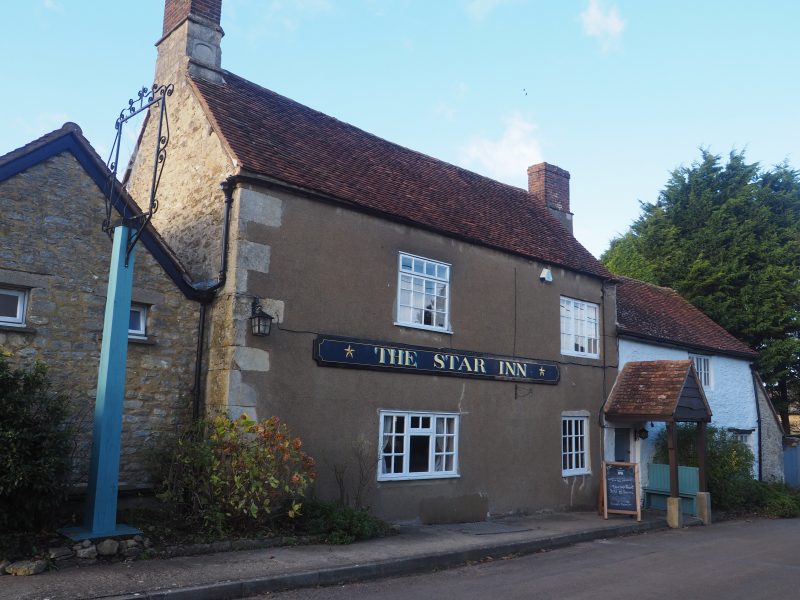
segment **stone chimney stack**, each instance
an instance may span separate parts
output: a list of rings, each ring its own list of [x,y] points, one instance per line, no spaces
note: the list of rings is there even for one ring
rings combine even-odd
[[[544,162],[533,165],[528,168],[528,182],[529,194],[533,201],[548,208],[553,215],[558,219],[569,233],[573,233],[572,213],[570,211],[570,205],[569,182],[570,176],[569,172],[554,165]]]
[[[158,57],[156,71],[156,81],[160,83],[175,82],[179,73],[187,68],[194,76],[220,83],[224,83],[221,71],[221,40],[224,34],[220,25],[222,0],[165,0],[165,6],[162,37],[156,44],[158,51]]]

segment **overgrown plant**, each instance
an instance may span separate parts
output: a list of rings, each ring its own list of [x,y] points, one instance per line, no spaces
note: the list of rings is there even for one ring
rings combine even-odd
[[[70,403],[66,396],[52,392],[47,375],[47,368],[42,362],[36,362],[29,368],[12,368],[6,358],[0,355],[0,533],[37,530],[51,525],[65,499],[74,443],[73,429],[70,423]]]
[[[249,532],[258,528],[269,528],[278,518],[295,518],[299,513],[304,495],[315,478],[313,459],[301,450],[302,440],[291,435],[287,426],[276,417],[258,422],[249,419],[244,415],[234,421],[223,414],[197,423],[177,438],[163,460],[164,470],[159,498],[167,503],[174,515],[189,525],[200,526],[209,533]]]
[[[736,439],[728,431],[710,425],[707,429],[706,446],[707,450],[706,467],[709,488],[715,506],[724,509],[732,509],[741,507],[745,499],[747,486],[753,479],[752,463],[754,459],[753,453],[747,445]],[[696,431],[696,424],[678,424],[678,432],[677,458],[680,465],[697,466]],[[669,464],[666,430],[662,430],[656,440],[655,462]]]
[[[378,460],[370,443],[364,437],[360,437],[351,443],[351,456],[342,463],[337,463],[333,465],[334,476],[339,490],[339,503],[343,506],[353,506],[357,511],[367,509],[367,502],[371,485],[374,481],[378,464]],[[347,474],[354,472],[351,477]]]
[[[714,507],[724,510],[758,512],[767,516],[786,518],[800,516],[800,493],[789,489],[781,483],[757,481],[753,479],[752,467],[754,456],[750,448],[724,429],[709,426],[707,432],[707,466],[708,486]],[[678,424],[677,460],[680,465],[697,466],[696,435],[696,426],[692,424]],[[666,431],[662,430],[656,440],[655,462],[668,463],[668,452]]]

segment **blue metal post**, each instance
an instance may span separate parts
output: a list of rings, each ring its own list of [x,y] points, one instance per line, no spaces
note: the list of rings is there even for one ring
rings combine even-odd
[[[127,226],[122,225],[114,229],[112,255],[108,286],[97,388],[90,469],[83,527],[66,528],[60,532],[75,540],[142,533],[137,529],[116,523],[121,429],[125,386],[126,364],[134,262],[134,254],[132,250],[126,263],[126,255],[130,232]]]

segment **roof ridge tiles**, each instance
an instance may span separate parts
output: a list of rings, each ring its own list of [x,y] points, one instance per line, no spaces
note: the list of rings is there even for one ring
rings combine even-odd
[[[190,75],[190,81],[218,134],[243,173],[250,173],[325,197],[465,240],[604,279],[612,276],[544,207],[534,203],[525,189],[504,183],[392,142],[249,81],[228,71],[223,71],[225,83],[216,83]]]

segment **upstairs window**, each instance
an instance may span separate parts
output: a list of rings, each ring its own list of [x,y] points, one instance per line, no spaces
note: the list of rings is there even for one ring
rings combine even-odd
[[[397,412],[381,411],[380,418],[381,459],[378,476],[378,480],[415,479],[427,479],[443,477],[454,477],[458,475],[458,415],[452,414]]]
[[[400,252],[398,274],[397,325],[450,332],[449,314],[449,293],[450,265]]]
[[[693,362],[700,381],[704,389],[711,389],[712,385],[711,366],[711,357],[707,356],[690,354],[689,357]]]
[[[0,325],[23,327],[25,326],[25,320],[27,300],[27,291],[16,289],[0,287]]]
[[[147,338],[147,316],[148,308],[146,305],[132,304],[130,311],[129,325],[129,329],[128,333],[129,337],[138,338]]]
[[[582,356],[594,358],[599,358],[599,305],[561,296],[560,302],[561,342],[561,353],[567,355]]]

